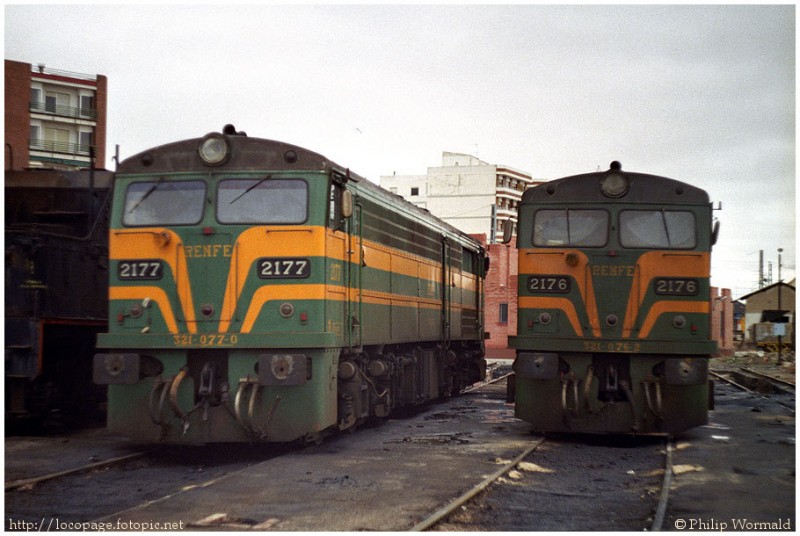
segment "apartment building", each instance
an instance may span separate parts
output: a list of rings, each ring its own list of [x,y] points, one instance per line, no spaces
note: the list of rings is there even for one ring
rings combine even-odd
[[[107,77],[100,75],[89,75],[51,69],[42,64],[36,65],[5,59],[5,170],[38,169],[76,170],[90,167],[92,150],[96,167],[104,168],[106,155],[106,117],[108,86]]]
[[[525,189],[542,182],[533,179],[530,174],[507,166],[490,164],[472,155],[452,152],[442,152],[442,166],[428,168],[426,175],[399,175],[381,176],[380,181],[381,186],[401,196],[469,234],[486,234],[490,244],[499,242],[502,235],[504,222],[510,220],[515,227],[517,222],[517,208]]]

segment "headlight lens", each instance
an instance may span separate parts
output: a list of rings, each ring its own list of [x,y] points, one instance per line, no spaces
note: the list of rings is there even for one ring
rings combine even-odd
[[[629,187],[628,179],[624,176],[618,173],[609,173],[603,180],[601,186],[602,193],[608,197],[617,198],[615,197],[620,197],[626,193]]]
[[[208,165],[215,166],[224,163],[229,158],[229,145],[227,139],[223,136],[219,134],[210,134],[203,138],[198,149],[199,157]]]

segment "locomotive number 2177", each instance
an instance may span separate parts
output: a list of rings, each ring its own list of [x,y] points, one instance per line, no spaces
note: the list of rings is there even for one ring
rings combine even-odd
[[[263,279],[284,278],[307,278],[310,274],[310,260],[303,258],[262,258],[258,260],[258,276]]]

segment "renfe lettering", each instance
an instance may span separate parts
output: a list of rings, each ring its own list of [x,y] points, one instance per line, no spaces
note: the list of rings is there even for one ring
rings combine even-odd
[[[625,265],[592,265],[592,276],[612,276],[633,277],[635,273],[635,266]]]
[[[207,245],[185,246],[186,257],[193,258],[216,257],[222,256],[225,257],[231,257],[233,245],[212,244]]]

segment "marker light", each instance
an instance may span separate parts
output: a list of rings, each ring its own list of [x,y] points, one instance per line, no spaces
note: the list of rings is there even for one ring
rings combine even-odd
[[[201,158],[207,165],[214,166],[220,165],[226,162],[229,156],[229,145],[227,139],[223,135],[216,133],[212,133],[207,135],[202,139],[198,148],[198,153]]]

